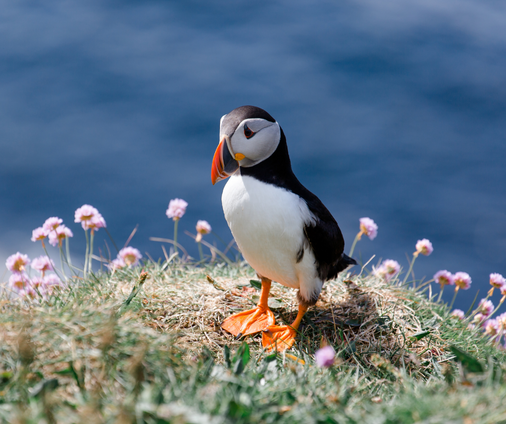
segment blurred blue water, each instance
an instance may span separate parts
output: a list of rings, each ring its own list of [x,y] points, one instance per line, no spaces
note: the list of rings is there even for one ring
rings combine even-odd
[[[149,241],[149,236],[172,237],[173,224],[164,216],[170,198],[179,197],[189,201],[188,213],[180,222],[180,241],[196,256],[195,244],[182,231],[193,231],[197,219],[206,219],[222,239],[232,239],[223,217],[220,200],[223,183],[211,186],[210,165],[218,139],[219,117],[238,106],[249,103],[264,108],[279,121],[287,136],[294,169],[300,180],[323,200],[340,224],[349,248],[358,229],[358,218],[368,215],[379,224],[379,236],[372,242],[364,238],[356,249],[363,259],[395,258],[406,267],[417,239],[430,238],[436,250],[429,258],[420,257],[415,265],[416,277],[431,276],[440,269],[469,272],[474,288],[459,295],[458,306],[468,307],[477,289],[485,295],[490,271],[506,274],[506,25],[506,5],[495,1],[435,2],[369,1],[319,2],[298,1],[248,2],[89,1],[80,3],[47,0],[43,3],[19,2],[3,4],[0,20],[0,132],[0,260],[19,250],[34,256],[41,254],[40,247],[30,241],[31,231],[50,216],[60,216],[75,233],[71,249],[79,256],[84,252],[84,238],[79,226],[73,223],[73,211],[86,202],[98,208],[107,221],[109,230],[120,247],[137,224],[140,228],[130,244],[155,258],[163,256],[159,244]]]

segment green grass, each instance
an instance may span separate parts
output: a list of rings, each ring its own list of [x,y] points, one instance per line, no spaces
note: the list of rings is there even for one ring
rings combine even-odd
[[[244,264],[194,266],[174,261],[170,263],[145,265],[148,278],[140,288],[140,268],[97,275],[73,283],[70,289],[63,291],[44,303],[26,303],[3,296],[0,301],[0,422],[5,423],[364,423],[506,423],[506,382],[505,351],[496,347],[478,331],[467,329],[467,324],[450,317],[446,307],[428,299],[428,293],[385,282],[371,276],[345,276],[327,284],[317,305],[307,313],[295,346],[286,354],[272,354],[262,351],[259,335],[238,342],[220,329],[221,321],[235,311],[251,307],[258,295],[253,271]],[[278,322],[291,322],[296,313],[295,291],[275,284],[272,291],[272,306]],[[338,354],[338,362],[328,370],[314,366],[313,355],[323,341],[330,343]]]

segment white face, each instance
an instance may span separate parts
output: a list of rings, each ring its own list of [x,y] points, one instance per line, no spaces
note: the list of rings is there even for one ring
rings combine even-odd
[[[272,155],[278,146],[280,139],[280,128],[278,122],[271,122],[264,119],[256,118],[244,119],[238,126],[230,139],[228,147],[231,153],[238,161],[241,167],[250,167],[255,165],[266,159]],[[222,130],[223,116],[220,123],[220,140],[224,137]]]

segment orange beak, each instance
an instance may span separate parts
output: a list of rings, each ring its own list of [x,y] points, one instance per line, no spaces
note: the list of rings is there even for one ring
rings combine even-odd
[[[211,174],[211,178],[213,186],[217,182],[225,179],[229,176],[236,172],[239,167],[239,163],[234,159],[229,150],[227,141],[228,137],[226,135],[220,142],[215,152],[213,159]]]

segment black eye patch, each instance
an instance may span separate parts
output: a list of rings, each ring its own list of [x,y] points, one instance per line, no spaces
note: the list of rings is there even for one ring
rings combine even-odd
[[[255,131],[254,133],[245,123],[244,128],[244,134],[247,139],[249,139],[255,135]]]

